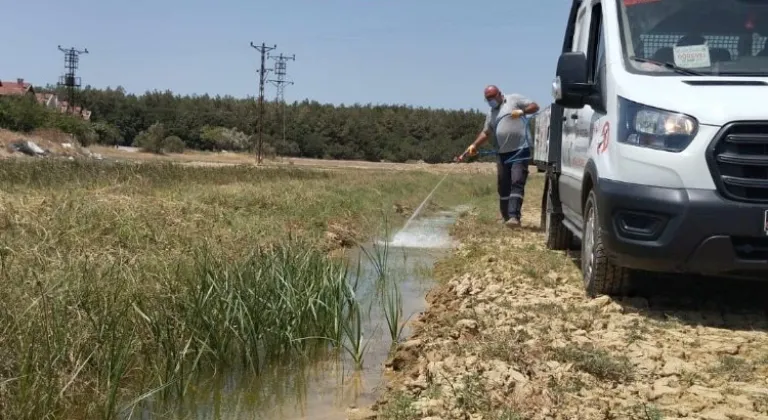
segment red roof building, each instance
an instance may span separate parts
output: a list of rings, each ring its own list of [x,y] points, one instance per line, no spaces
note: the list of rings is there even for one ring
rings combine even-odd
[[[0,81],[0,95],[13,95],[15,96],[27,94],[34,94],[34,89],[30,83],[25,82],[23,78],[18,78],[15,82],[9,81]]]
[[[26,83],[23,78],[18,78],[15,82],[11,81],[0,81],[0,96],[21,96],[26,94],[33,95],[39,104],[49,108],[57,109],[61,112],[79,116],[85,120],[89,120],[92,112],[79,106],[73,107],[68,107],[67,101],[61,100],[54,93],[35,93],[31,83]]]

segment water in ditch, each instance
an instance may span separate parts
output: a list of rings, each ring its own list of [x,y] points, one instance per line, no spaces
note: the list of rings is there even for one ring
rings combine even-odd
[[[173,410],[177,414],[157,416],[161,408],[146,404],[130,418],[146,420],[161,418],[207,420],[263,419],[286,420],[312,419],[317,420],[346,418],[346,411],[351,407],[362,407],[372,404],[375,400],[392,343],[385,312],[376,294],[376,284],[384,261],[389,276],[397,280],[401,298],[403,320],[412,319],[426,308],[425,294],[433,285],[431,271],[433,264],[455,245],[449,231],[462,207],[413,220],[406,228],[389,239],[368,243],[350,253],[351,265],[356,268],[360,262],[360,272],[352,270],[358,278],[357,295],[363,310],[363,343],[365,347],[362,370],[356,370],[352,359],[347,355],[313,362],[309,365],[287,365],[254,375],[249,372],[221,375],[195,385],[183,403],[182,416],[178,406]],[[401,341],[411,333],[407,322],[400,335]]]

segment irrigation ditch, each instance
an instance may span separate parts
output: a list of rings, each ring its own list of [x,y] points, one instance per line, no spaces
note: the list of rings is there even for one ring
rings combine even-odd
[[[147,395],[122,413],[121,418],[126,420],[175,419],[312,419],[316,420],[345,418],[350,408],[367,406],[375,402],[386,362],[395,346],[410,334],[409,321],[426,308],[426,293],[434,284],[431,273],[433,265],[455,245],[448,231],[465,207],[459,207],[420,217],[417,210],[401,230],[351,248],[345,257],[344,269],[335,274],[344,277],[347,290],[335,290],[336,296],[328,301],[340,303],[334,309],[321,302],[322,298],[297,290],[292,290],[294,304],[303,298],[306,308],[291,308],[316,319],[318,310],[334,313],[334,327],[322,337],[302,335],[299,331],[293,332],[292,343],[301,346],[300,357],[262,358],[257,370],[240,367],[218,371],[210,370],[187,377],[183,395],[178,398]],[[281,329],[291,331],[291,326],[279,325]]]

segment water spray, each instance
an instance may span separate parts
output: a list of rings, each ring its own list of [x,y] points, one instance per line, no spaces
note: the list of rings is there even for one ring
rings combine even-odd
[[[422,202],[417,208],[411,216],[406,222],[401,231],[405,231],[412,221],[416,218],[430,198],[437,189],[441,184],[447,177],[449,173],[446,173],[443,178],[439,181],[433,189]]]

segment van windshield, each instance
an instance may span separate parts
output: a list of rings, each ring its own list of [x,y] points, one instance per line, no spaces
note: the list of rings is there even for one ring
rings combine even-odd
[[[732,75],[768,77],[768,0],[617,0],[625,64],[630,71],[653,75]]]

